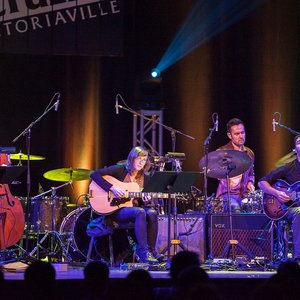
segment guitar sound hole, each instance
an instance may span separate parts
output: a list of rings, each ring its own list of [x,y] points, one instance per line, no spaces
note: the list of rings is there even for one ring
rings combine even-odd
[[[130,201],[130,199],[126,198],[120,198],[122,199],[117,198],[113,198],[110,204],[112,206],[120,206],[118,205],[128,202],[126,201]]]

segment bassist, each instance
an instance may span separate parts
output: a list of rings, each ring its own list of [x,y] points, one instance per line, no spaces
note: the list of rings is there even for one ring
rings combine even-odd
[[[297,135],[294,139],[295,148],[294,150],[297,155],[295,160],[289,163],[274,170],[259,180],[258,185],[263,190],[263,192],[276,198],[283,206],[291,201],[291,196],[285,191],[281,189],[277,189],[273,186],[276,181],[280,180],[284,180],[287,184],[292,185],[298,181],[300,181],[300,135]],[[300,262],[300,209],[299,204],[295,203],[295,205],[290,206],[287,210],[285,215],[287,219],[292,225],[293,237],[294,259],[295,261]]]

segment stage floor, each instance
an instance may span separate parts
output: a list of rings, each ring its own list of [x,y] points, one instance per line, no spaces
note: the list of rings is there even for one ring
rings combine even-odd
[[[245,271],[237,270],[233,271],[229,270],[221,270],[215,271],[207,270],[208,275],[209,274],[210,278],[219,279],[223,278],[227,279],[248,278],[260,278],[264,279],[269,278],[275,274],[276,274],[276,270],[266,271],[262,271],[250,270]],[[84,278],[83,272],[84,266],[78,266],[64,265],[54,264],[56,271],[56,280],[80,280]],[[4,276],[6,280],[24,280],[24,270],[18,271],[19,270],[11,271],[4,271]],[[120,268],[110,268],[110,278],[115,279],[125,278],[131,270],[120,270]],[[164,271],[149,271],[153,279],[164,279],[169,280],[170,278],[168,269]],[[66,269],[63,272],[62,269]]]

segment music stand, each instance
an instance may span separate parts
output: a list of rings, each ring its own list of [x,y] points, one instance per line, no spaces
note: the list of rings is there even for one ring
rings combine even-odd
[[[190,188],[200,173],[198,172],[184,172],[166,171],[161,172],[155,172],[150,181],[145,187],[143,191],[148,192],[167,193],[169,194],[168,201],[168,244],[161,252],[163,255],[168,250],[168,261],[170,258],[170,248],[174,245],[174,256],[177,252],[177,246],[180,246],[185,251],[185,247],[183,246],[178,238],[177,231],[177,208],[176,193],[186,193],[190,191]],[[172,198],[174,201],[173,209],[174,225],[174,239],[171,241],[171,202]]]

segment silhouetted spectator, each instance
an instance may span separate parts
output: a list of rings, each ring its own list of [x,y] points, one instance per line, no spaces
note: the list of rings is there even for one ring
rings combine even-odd
[[[154,299],[153,292],[153,279],[148,271],[147,271],[143,269],[137,269],[139,270],[134,270],[129,273],[126,279],[126,283],[130,288],[134,295],[135,300],[136,299],[144,299],[142,300],[150,299]]]
[[[299,299],[300,291],[300,284],[299,286],[300,278],[300,267],[297,262],[284,262],[280,264],[277,273],[270,278],[262,285],[257,288],[252,295],[252,299],[257,300],[264,300],[268,298],[273,300],[286,299],[293,300]]]
[[[104,299],[106,295],[108,286],[109,276],[109,270],[108,266],[104,263],[99,261],[93,261],[95,262],[90,262],[84,269],[84,276],[87,287],[87,289],[84,294],[82,298],[91,300],[92,299]]]
[[[134,270],[130,272],[125,280],[117,281],[111,284],[107,295],[107,299],[112,300],[123,300],[127,299],[134,300],[150,300],[154,299],[152,291],[153,291],[153,285],[152,278],[149,272],[140,268],[139,270]]]
[[[170,270],[170,274],[172,281],[172,286],[168,287],[163,287],[154,289],[155,298],[161,300],[165,300],[170,299],[171,295],[172,295],[176,292],[178,284],[178,277],[181,271],[188,267],[194,266],[195,267],[200,268],[200,262],[198,254],[194,252],[190,251],[182,251],[174,255],[171,262]]]
[[[25,272],[24,276],[25,280],[25,297],[32,300],[37,299],[52,299],[50,300],[56,299],[56,285],[55,280],[56,276],[56,272],[54,268],[50,263],[41,261],[36,261],[29,265]]]
[[[201,299],[210,300],[220,300],[221,298],[219,292],[218,292],[216,287],[211,283],[198,283],[194,285],[188,290],[188,291],[184,299],[189,300],[198,300],[201,296]]]

